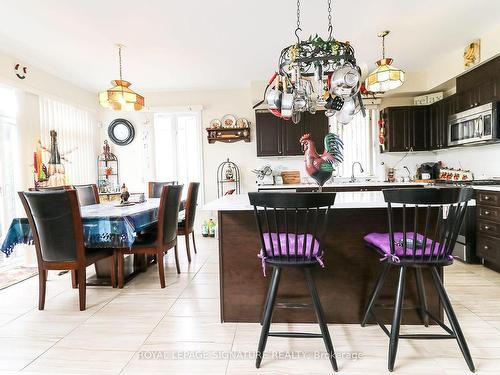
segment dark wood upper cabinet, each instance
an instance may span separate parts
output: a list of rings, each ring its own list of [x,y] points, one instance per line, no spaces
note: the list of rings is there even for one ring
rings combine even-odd
[[[424,151],[429,149],[428,142],[429,134],[428,136],[429,120],[429,106],[414,106],[410,111],[410,118],[408,124],[408,133],[406,148],[407,150],[411,149],[415,151]]]
[[[256,134],[257,152],[257,156],[274,156],[281,155],[281,143],[282,125],[280,119],[266,111],[264,112],[256,112]]]
[[[497,57],[463,74],[456,79],[456,85],[458,98],[458,111],[462,111],[494,101],[500,100],[500,57]]]
[[[386,151],[391,152],[399,152],[412,150],[417,151],[426,150],[428,147],[428,135],[429,111],[428,106],[404,106],[400,107],[389,107],[384,109],[382,115],[384,116],[386,124]]]
[[[295,124],[290,121],[285,121],[275,116],[267,110],[257,110],[256,115],[257,157],[274,156],[295,156],[303,154],[302,148],[299,142],[301,136],[309,132],[313,141],[315,142],[318,153],[322,153],[324,148],[323,141],[325,136],[328,132],[328,119],[322,110],[313,115],[309,113],[303,113],[300,123]]]

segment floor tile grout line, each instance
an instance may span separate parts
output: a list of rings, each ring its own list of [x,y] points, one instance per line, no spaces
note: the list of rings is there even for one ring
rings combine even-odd
[[[207,260],[205,260],[205,261],[194,275],[194,276],[190,278],[188,283],[182,290],[171,305],[163,315],[162,317],[149,333],[142,343],[139,348],[142,347],[151,336],[154,331],[160,324],[162,322],[169,312],[173,307],[180,299],[180,297],[187,287],[190,286],[192,281],[196,276],[201,268],[206,264]],[[138,350],[136,350],[130,359],[129,359],[118,373],[118,374],[122,374],[135,356],[138,352]]]
[[[77,329],[85,323],[97,313],[100,311],[118,296],[123,292],[119,291],[118,292],[115,296],[104,303],[102,307],[98,309],[93,313],[89,315],[87,319],[83,320],[72,329],[68,332],[62,337],[55,341],[54,344],[49,347],[36,357],[20,370],[20,371],[24,371],[25,369],[46,353],[66,337],[68,336]]]

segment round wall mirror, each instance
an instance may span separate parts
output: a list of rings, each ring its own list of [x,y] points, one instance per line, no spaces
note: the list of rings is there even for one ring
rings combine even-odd
[[[135,131],[133,126],[131,122],[125,119],[114,119],[110,124],[108,128],[108,135],[112,142],[118,145],[122,146],[130,144],[133,140],[135,136]]]

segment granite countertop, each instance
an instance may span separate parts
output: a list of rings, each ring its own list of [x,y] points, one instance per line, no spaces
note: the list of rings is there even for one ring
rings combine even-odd
[[[326,183],[323,187],[350,187],[389,186],[387,187],[396,186],[423,186],[428,184],[424,182],[391,182],[361,181],[357,181],[352,183],[348,182]],[[314,183],[302,183],[298,184],[292,184],[270,185],[261,185],[256,187],[261,190],[268,189],[292,189],[299,188],[318,187],[318,185]]]
[[[342,192],[336,193],[336,197],[335,204],[333,208],[338,209],[369,208],[386,208],[387,204],[381,191],[370,191],[368,192]],[[204,205],[203,210],[208,211],[244,211],[253,210],[253,206],[250,205],[249,199],[247,194],[240,194],[236,195],[228,195],[208,203]],[[469,206],[475,206],[475,202],[473,199],[469,204]],[[392,206],[396,207],[399,205],[394,205]]]

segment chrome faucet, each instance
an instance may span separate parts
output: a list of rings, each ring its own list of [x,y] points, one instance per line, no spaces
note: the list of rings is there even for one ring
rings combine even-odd
[[[351,177],[350,182],[354,182],[356,181],[354,173],[354,168],[356,164],[358,164],[360,168],[360,173],[363,173],[364,171],[364,170],[360,162],[354,162],[352,165],[352,173]]]

